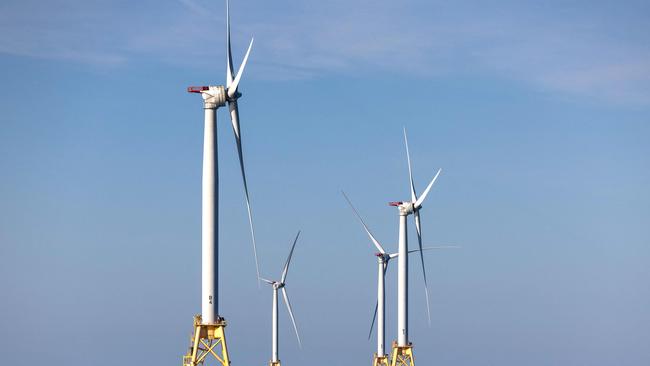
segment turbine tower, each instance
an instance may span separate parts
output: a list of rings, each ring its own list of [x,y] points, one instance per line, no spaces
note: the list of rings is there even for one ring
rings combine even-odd
[[[399,256],[399,253],[395,253],[389,254],[379,242],[372,234],[359,213],[356,209],[347,195],[343,192],[341,192],[357,217],[371,241],[379,251],[375,255],[378,259],[377,292],[377,300],[371,325],[368,337],[370,339],[375,322],[377,320],[377,350],[373,357],[373,366],[388,366],[389,360],[388,356],[385,352],[385,277],[390,260]],[[428,247],[420,249],[409,250],[408,254],[419,252],[426,250],[452,248],[457,248],[457,246],[438,246],[434,247]]]
[[[299,335],[292,309],[286,289],[286,279],[289,267],[292,257],[300,232],[299,230],[295,238],[282,272],[280,281],[271,280],[264,278],[259,279],[272,286],[273,291],[272,314],[272,356],[268,366],[281,366],[279,355],[278,310],[278,293],[281,289],[283,298],[289,314],[299,345],[301,345],[301,341]]]
[[[399,215],[398,270],[398,286],[397,307],[398,329],[397,342],[393,342],[393,347],[391,361],[391,366],[414,366],[414,360],[412,348],[412,344],[409,340],[408,333],[408,262],[407,217],[413,213],[416,229],[422,269],[423,273],[428,319],[430,325],[430,316],[428,288],[422,248],[422,241],[420,217],[420,210],[424,201],[442,170],[439,169],[420,197],[417,196],[413,180],[406,130],[404,128],[404,135],[409,172],[409,177],[411,196],[411,201],[405,202],[390,202],[389,205],[397,207]]]
[[[259,271],[250,202],[243,160],[241,136],[237,100],[241,96],[238,87],[252,47],[253,39],[250,43],[241,65],[235,77],[233,79],[233,67],[230,43],[230,30],[229,1],[226,1],[227,25],[227,54],[226,85],[189,87],[187,92],[200,94],[203,100],[204,118],[204,134],[202,180],[202,281],[201,314],[194,317],[194,329],[189,350],[183,358],[183,365],[192,366],[203,363],[209,355],[213,355],[222,366],[229,366],[230,362],[226,344],[224,329],[226,325],[225,319],[219,314],[218,273],[218,179],[216,113],[218,108],[228,103],[233,130],[235,135],[252,239],[257,276],[259,277]]]

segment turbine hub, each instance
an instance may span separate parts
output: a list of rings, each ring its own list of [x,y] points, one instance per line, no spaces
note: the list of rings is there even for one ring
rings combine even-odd
[[[240,98],[242,95],[237,89],[234,94],[231,96],[228,92],[227,97],[227,101],[233,102]]]

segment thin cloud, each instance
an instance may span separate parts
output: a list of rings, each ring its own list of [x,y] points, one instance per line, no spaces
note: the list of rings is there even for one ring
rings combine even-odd
[[[330,74],[371,76],[377,73],[426,78],[444,75],[482,74],[518,81],[538,89],[618,103],[650,104],[650,45],[642,34],[648,31],[648,21],[641,16],[631,19],[625,14],[603,16],[607,9],[579,9],[567,11],[559,5],[545,8],[533,5],[507,4],[499,8],[471,2],[445,3],[412,2],[401,3],[364,0],[354,1],[331,0],[326,2],[310,1],[267,5],[233,2],[233,43],[235,55],[240,55],[252,34],[258,38],[253,51],[251,77],[291,79],[310,78]],[[181,0],[163,5],[143,4],[149,12],[136,12],[114,5],[87,3],[80,8],[76,2],[60,0],[49,5],[19,3],[0,6],[0,53],[104,65],[117,65],[147,58],[190,67],[213,65],[215,60],[224,58],[224,10],[220,4],[203,0]]]
[[[196,15],[198,15],[204,17],[210,15],[210,12],[204,7],[195,1],[191,0],[178,0],[179,2],[189,10]]]

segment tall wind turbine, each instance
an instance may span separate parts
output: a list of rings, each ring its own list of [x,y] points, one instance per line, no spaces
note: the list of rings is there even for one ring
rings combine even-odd
[[[389,254],[371,232],[361,216],[345,192],[342,192],[343,195],[355,214],[372,242],[379,252],[374,254],[378,259],[377,284],[377,300],[371,325],[368,337],[370,339],[375,322],[377,320],[377,351],[373,356],[373,366],[388,366],[388,356],[385,352],[385,278],[390,260],[399,256],[399,253],[395,253]],[[452,248],[457,248],[457,246],[437,246],[435,247],[427,247],[420,249],[408,250],[409,254],[426,250]]]
[[[226,85],[188,87],[188,92],[201,94],[203,100],[204,118],[204,131],[202,185],[202,282],[201,315],[194,318],[194,331],[190,349],[183,359],[184,365],[193,366],[204,362],[206,357],[211,354],[224,366],[229,366],[230,363],[227,350],[224,329],[226,322],[219,314],[218,273],[218,178],[216,113],[218,108],[228,104],[233,129],[236,141],[252,238],[257,276],[259,277],[259,271],[249,195],[243,160],[241,134],[237,101],[241,94],[238,89],[253,43],[252,39],[236,75],[233,78],[233,67],[230,43],[230,30],[229,1],[226,1],[227,37]],[[221,350],[221,356],[214,350],[218,345]]]
[[[391,364],[393,366],[403,365],[406,366],[413,366],[414,362],[412,349],[412,345],[409,341],[408,334],[408,262],[407,217],[412,214],[414,215],[425,288],[425,293],[427,300],[427,313],[430,320],[430,315],[426,274],[422,249],[420,213],[423,203],[440,174],[441,170],[439,169],[420,197],[417,196],[413,180],[406,130],[404,130],[404,134],[409,172],[409,179],[411,195],[411,201],[401,202],[391,202],[390,205],[398,208],[399,217],[398,272],[398,286],[397,307],[398,329],[397,342],[393,344]]]
[[[379,252],[375,254],[378,260],[377,291],[377,301],[369,335],[370,339],[376,316],[377,322],[377,350],[373,357],[373,366],[388,366],[388,356],[385,351],[385,276],[388,264],[390,260],[398,254],[388,254],[378,241],[372,234],[362,218],[346,194],[341,192],[361,223],[365,231],[376,248]]]
[[[289,314],[299,345],[301,345],[301,343],[292,309],[286,289],[286,280],[290,263],[300,232],[300,230],[296,236],[282,271],[280,280],[271,280],[264,278],[259,279],[272,286],[273,291],[272,314],[272,356],[268,366],[280,366],[279,353],[278,313],[278,293],[281,289],[283,298]]]

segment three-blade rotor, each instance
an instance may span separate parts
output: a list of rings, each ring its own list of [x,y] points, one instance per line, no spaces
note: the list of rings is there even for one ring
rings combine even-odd
[[[260,280],[274,287],[281,291],[286,306],[300,347],[301,347],[301,341],[297,327],[291,304],[287,293],[286,286],[286,280],[288,273],[289,268],[294,251],[296,245],[300,234],[299,230],[294,240],[290,251],[284,266],[281,273],[281,280],[275,281],[260,277],[259,280]]]
[[[424,191],[422,195],[418,198],[413,180],[411,162],[406,131],[404,127],[404,138],[406,150],[409,175],[409,180],[411,195],[411,201],[414,218],[418,241],[418,250],[420,254],[421,264],[424,281],[425,294],[427,309],[428,322],[431,326],[431,319],[428,286],[423,252],[422,239],[422,231],[421,226],[420,211],[423,201],[425,200],[431,189],[441,172],[440,168]]]
[[[231,45],[229,4],[229,0],[226,1],[227,25],[227,56],[226,87],[227,101],[234,134],[236,141],[238,155],[245,195],[248,216],[253,246],[257,278],[259,279],[260,274],[259,269],[259,263],[257,254],[255,233],[253,224],[252,213],[248,188],[244,165],[242,146],[242,141],[237,100],[241,95],[238,90],[239,84],[253,45],[253,38],[251,40],[246,53],[236,75],[233,76],[233,66]]]

